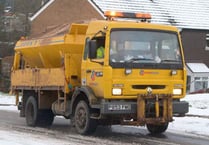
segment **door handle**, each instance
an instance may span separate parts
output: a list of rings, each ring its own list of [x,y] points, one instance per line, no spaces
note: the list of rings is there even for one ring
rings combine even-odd
[[[86,70],[86,73],[91,73],[91,70],[87,69],[89,70]]]

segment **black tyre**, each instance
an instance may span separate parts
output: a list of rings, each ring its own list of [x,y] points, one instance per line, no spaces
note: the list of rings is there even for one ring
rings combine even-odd
[[[26,103],[26,107],[25,111],[26,117],[26,122],[28,126],[34,126],[32,127],[36,126],[47,127],[52,125],[54,119],[54,115],[52,111],[49,109],[43,110],[39,110],[38,107],[37,100],[33,97],[31,97],[33,96],[29,97]]]
[[[85,101],[84,102],[83,100],[79,102],[76,107],[74,119],[75,123],[75,125],[77,132],[83,135],[93,134],[92,133],[96,131],[97,125],[97,121],[95,119],[91,119],[90,116],[90,109],[88,105]]]
[[[25,114],[26,118],[26,122],[28,126],[36,126],[37,124],[38,118],[39,120],[38,115],[38,111],[37,102],[35,98],[31,96],[30,96],[27,101],[26,103]]]
[[[151,134],[160,134],[166,131],[168,127],[168,123],[164,123],[166,124],[156,125],[152,124],[148,124],[146,125],[148,130]]]

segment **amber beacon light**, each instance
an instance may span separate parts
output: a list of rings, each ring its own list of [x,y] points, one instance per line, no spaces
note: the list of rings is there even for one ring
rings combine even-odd
[[[110,19],[110,20],[116,17],[121,18],[133,18],[140,19],[144,20],[151,19],[151,15],[147,13],[136,13],[124,12],[110,11],[106,11],[105,13],[104,11],[104,16],[108,18],[106,19]]]

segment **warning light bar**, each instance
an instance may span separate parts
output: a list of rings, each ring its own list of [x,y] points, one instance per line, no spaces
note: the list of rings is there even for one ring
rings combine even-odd
[[[144,21],[148,20],[146,19],[151,19],[151,15],[147,13],[136,13],[122,12],[110,11],[106,11],[104,14],[105,18],[106,16],[108,20],[111,20],[116,17],[121,18],[135,18],[140,19]]]

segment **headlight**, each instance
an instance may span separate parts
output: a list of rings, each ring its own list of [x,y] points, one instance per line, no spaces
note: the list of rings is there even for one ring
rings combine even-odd
[[[182,89],[173,89],[173,94],[176,95],[181,95],[182,93]]]
[[[115,95],[122,95],[122,89],[120,88],[113,88],[112,90],[112,94]]]

